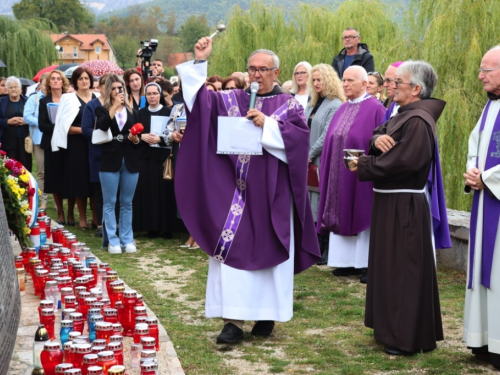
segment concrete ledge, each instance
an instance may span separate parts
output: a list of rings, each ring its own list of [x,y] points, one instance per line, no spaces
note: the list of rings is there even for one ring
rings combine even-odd
[[[466,271],[468,258],[468,249],[470,217],[470,213],[468,212],[447,209],[448,217],[452,246],[450,249],[439,249],[436,251],[436,255],[438,267],[441,266],[461,271]]]

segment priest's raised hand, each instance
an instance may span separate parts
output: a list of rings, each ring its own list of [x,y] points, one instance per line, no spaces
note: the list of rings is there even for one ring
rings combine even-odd
[[[207,60],[210,55],[212,51],[212,40],[207,37],[200,38],[194,47],[195,55],[195,61],[198,60]]]

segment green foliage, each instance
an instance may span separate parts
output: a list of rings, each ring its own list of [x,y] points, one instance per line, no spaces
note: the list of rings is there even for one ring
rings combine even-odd
[[[194,46],[198,39],[204,36],[208,36],[209,30],[207,19],[205,15],[200,16],[193,16],[189,17],[185,23],[181,26],[178,33],[182,47],[185,52],[194,52]]]
[[[499,43],[498,25],[500,21],[500,2],[492,0],[485,1],[463,0],[412,0],[406,19],[400,26],[393,21],[401,10],[394,6],[390,8],[380,1],[347,0],[334,11],[302,4],[288,19],[284,8],[268,6],[262,1],[253,2],[248,10],[236,7],[229,17],[227,31],[215,40],[208,73],[229,76],[232,72],[245,70],[247,56],[255,49],[266,48],[275,51],[281,59],[280,81],[290,79],[293,68],[299,61],[308,61],[313,65],[320,63],[331,63],[333,58],[343,47],[341,39],[342,31],[348,27],[356,27],[360,32],[362,42],[367,43],[376,63],[376,69],[383,73],[390,64],[396,61],[410,59],[427,61],[433,65],[439,75],[439,83],[434,96],[446,100],[448,104],[438,123],[438,133],[446,195],[448,207],[461,210],[470,210],[471,202],[470,197],[463,194],[463,181],[462,174],[465,168],[468,138],[479,117],[486,100],[477,72],[482,55],[491,47]]]
[[[51,64],[57,60],[56,50],[48,32],[52,26],[49,21],[40,19],[21,22],[5,16],[0,16],[0,58],[7,66],[7,68],[0,68],[0,76],[14,76],[31,78],[41,69]]]
[[[95,19],[94,15],[91,10],[82,5],[79,0],[22,0],[12,6],[15,17],[19,20],[24,20],[36,18],[41,18],[49,20],[55,24],[60,30],[67,31],[71,33],[75,33],[84,32],[91,28]]]

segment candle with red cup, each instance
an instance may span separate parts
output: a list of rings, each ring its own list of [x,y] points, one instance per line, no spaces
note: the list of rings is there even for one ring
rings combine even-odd
[[[44,348],[41,354],[40,358],[42,366],[44,370],[45,375],[55,375],[55,369],[57,365],[63,362],[64,355],[61,349],[60,342],[50,341],[44,344]]]

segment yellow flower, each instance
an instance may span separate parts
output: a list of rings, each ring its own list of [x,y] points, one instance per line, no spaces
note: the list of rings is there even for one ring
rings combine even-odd
[[[22,182],[27,183],[29,182],[29,177],[28,173],[25,172],[19,176],[19,178]]]
[[[30,234],[31,233],[31,229],[28,227],[24,227],[24,233],[26,234]]]

